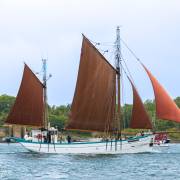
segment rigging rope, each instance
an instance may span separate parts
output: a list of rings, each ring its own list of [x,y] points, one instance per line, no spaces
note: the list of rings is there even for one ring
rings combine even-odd
[[[132,51],[129,47],[121,37],[121,40],[124,45],[130,52],[135,58],[138,62],[142,62],[140,60],[133,51],[133,49]]]
[[[124,63],[127,70],[127,72],[125,71],[127,76],[130,78],[134,85],[135,85],[134,80],[128,67],[126,62],[124,58],[122,57],[123,62],[122,60],[123,64]],[[124,68],[123,66],[124,70],[126,69]],[[127,75],[129,74],[129,76]],[[128,71],[128,74],[127,73]]]

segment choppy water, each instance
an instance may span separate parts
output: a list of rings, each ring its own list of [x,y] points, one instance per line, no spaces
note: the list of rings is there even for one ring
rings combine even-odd
[[[165,148],[162,153],[142,154],[136,154],[114,155],[71,155],[39,154],[35,154],[28,152],[18,144],[0,144],[0,179],[24,180],[39,179],[43,180],[56,179],[68,179],[73,180],[86,179],[90,180],[94,179],[107,180],[170,180],[180,180],[180,144],[171,144],[169,148]]]

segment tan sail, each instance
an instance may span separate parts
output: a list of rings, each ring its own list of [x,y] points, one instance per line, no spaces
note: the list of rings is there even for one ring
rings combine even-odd
[[[131,84],[133,91],[133,104],[132,115],[130,123],[130,128],[139,129],[151,129],[153,128],[152,125],[151,121],[147,112],[139,95],[133,83],[130,79],[131,78],[128,78]]]
[[[43,126],[43,115],[44,111],[43,92],[43,85],[35,75],[26,64],[25,64],[23,76],[19,91],[14,104],[7,118],[6,123],[11,124],[24,125],[35,126],[39,126],[39,127]]]
[[[168,94],[158,81],[156,79],[146,67],[142,64],[142,65],[147,73],[151,81],[153,88],[155,96],[156,108],[156,114],[157,118],[161,119],[174,121],[176,122],[180,122],[180,110],[175,103]]]
[[[70,119],[69,123],[65,129],[73,129],[91,131],[112,131],[113,127],[113,122],[115,117],[116,85],[116,71],[108,62],[103,56],[91,43],[87,38],[83,36],[83,40],[81,54],[79,69],[77,83],[73,101],[71,109]]]

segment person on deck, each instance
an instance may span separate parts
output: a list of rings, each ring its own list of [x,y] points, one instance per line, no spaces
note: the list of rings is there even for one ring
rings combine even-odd
[[[142,131],[141,134],[141,136],[144,136],[144,131]]]
[[[24,135],[24,139],[28,141],[32,141],[32,137],[30,136],[29,132],[26,132],[25,137]]]
[[[72,143],[71,142],[71,136],[69,135],[68,134],[67,139],[68,144]]]
[[[47,133],[47,142],[50,143],[51,143],[51,132],[49,130]]]

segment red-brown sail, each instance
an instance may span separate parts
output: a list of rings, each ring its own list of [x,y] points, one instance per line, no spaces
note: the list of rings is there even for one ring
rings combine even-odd
[[[151,81],[153,88],[155,96],[156,108],[156,114],[157,118],[166,120],[170,120],[178,122],[180,122],[180,110],[175,103],[168,94],[158,81],[156,79],[146,67],[142,64],[142,65],[147,73]]]
[[[73,101],[71,109],[70,118],[69,124],[67,125],[66,129],[74,129],[90,131],[111,131],[113,128],[113,122],[115,115],[115,110],[116,88],[116,71],[107,61],[103,56],[91,43],[86,37],[83,37],[83,41],[82,45],[80,62],[77,83]]]
[[[43,85],[35,75],[26,64],[25,64],[23,76],[19,91],[14,104],[7,118],[6,123],[11,124],[23,125],[36,126],[43,126],[43,111],[44,107],[43,96]]]
[[[152,129],[152,124],[147,112],[139,95],[133,83],[130,79],[131,78],[128,78],[131,84],[133,91],[133,104],[132,115],[130,123],[130,128],[139,129]]]

